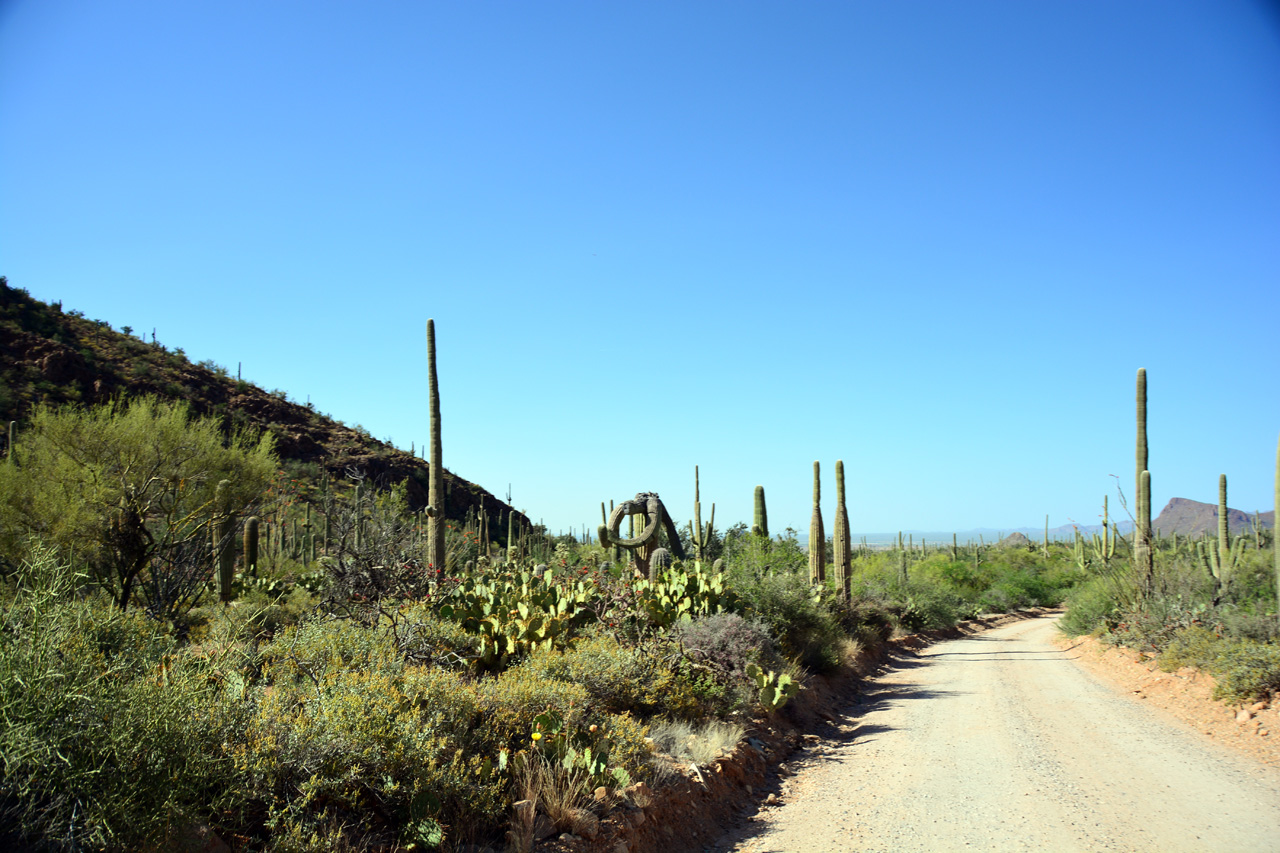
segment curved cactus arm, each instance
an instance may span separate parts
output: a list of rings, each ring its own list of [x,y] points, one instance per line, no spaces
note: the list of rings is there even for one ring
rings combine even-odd
[[[663,525],[665,529],[670,546],[670,550],[675,558],[682,560],[686,558],[677,529],[671,517],[662,503],[658,500],[656,503],[657,509],[661,516]]]
[[[647,544],[656,536],[662,513],[657,511],[650,511],[650,504],[656,497],[651,499],[638,495],[636,499],[622,502],[615,507],[608,521],[607,530],[611,543],[625,548],[634,549]],[[646,518],[646,525],[639,535],[632,538],[625,538],[620,533],[620,527],[624,518],[634,514],[644,514]]]

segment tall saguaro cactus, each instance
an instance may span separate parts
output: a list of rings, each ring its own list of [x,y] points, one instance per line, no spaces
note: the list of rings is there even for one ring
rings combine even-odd
[[[244,571],[256,576],[259,557],[259,518],[251,515],[246,521],[244,531],[243,565]]]
[[[1147,431],[1147,380],[1145,368],[1139,368],[1137,372],[1136,393],[1135,499],[1134,562],[1142,582],[1144,594],[1150,594],[1154,581],[1154,565],[1151,538],[1151,513],[1149,484],[1145,495],[1143,489],[1143,478],[1149,467]]]
[[[1217,525],[1218,540],[1217,544],[1220,566],[1225,567],[1229,557],[1230,549],[1227,497],[1227,478],[1225,474],[1220,474],[1219,483],[1219,503]]]
[[[234,569],[235,550],[233,538],[235,521],[234,516],[230,511],[230,480],[222,480],[217,485],[215,492],[214,540],[213,544],[218,578],[219,597],[222,602],[230,602],[233,597]]]
[[[754,520],[751,532],[768,539],[769,536],[764,487],[761,485],[756,485],[754,492]]]
[[[847,602],[851,595],[851,536],[846,506],[844,468],[842,460],[836,460],[836,471],[837,503],[833,534],[833,561],[836,578],[843,600]]]
[[[825,565],[825,534],[820,504],[821,498],[820,471],[820,461],[813,461],[813,509],[809,534],[809,557],[810,583],[825,583],[826,578]]]
[[[442,487],[443,479],[440,405],[437,370],[435,328],[433,319],[428,319],[426,328],[428,353],[430,444],[427,533],[428,537],[428,562],[435,571],[442,572],[446,569],[445,523]]]

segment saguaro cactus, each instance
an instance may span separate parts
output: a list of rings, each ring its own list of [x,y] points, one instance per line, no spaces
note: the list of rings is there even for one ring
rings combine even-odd
[[[256,576],[259,556],[259,519],[255,515],[246,519],[244,534],[243,563],[245,571]]]
[[[615,507],[606,524],[600,526],[598,533],[601,544],[610,544],[633,551],[638,571],[654,580],[657,571],[651,566],[650,558],[661,544],[660,528],[666,532],[671,554],[678,559],[684,559],[684,554],[678,533],[672,520],[657,493],[638,493],[633,500],[621,502]],[[621,521],[628,516],[636,516],[643,519],[643,527],[639,534],[625,539],[620,534]]]
[[[761,485],[756,485],[754,493],[754,520],[752,528],[752,532],[757,535],[767,538],[769,537],[764,487]]]
[[[446,571],[445,525],[442,488],[443,480],[440,404],[437,371],[435,329],[433,319],[428,319],[426,328],[428,353],[430,450],[427,524],[428,544],[427,553],[428,563],[436,572]]]
[[[825,583],[825,534],[820,505],[821,496],[820,475],[820,461],[813,461],[813,511],[811,519],[809,542],[809,559],[810,583]]]
[[[1197,543],[1197,552],[1203,566],[1213,579],[1215,588],[1213,604],[1219,603],[1223,590],[1229,579],[1231,573],[1238,563],[1243,551],[1243,538],[1237,541],[1235,548],[1231,547],[1227,514],[1227,479],[1225,474],[1221,474],[1219,482],[1218,531],[1216,546],[1206,547],[1203,540]]]
[[[1101,536],[1093,534],[1091,542],[1094,556],[1102,565],[1104,570],[1109,569],[1110,561],[1115,556],[1115,536],[1113,536],[1109,516],[1108,497],[1104,494],[1103,507],[1103,522]]]
[[[1141,579],[1144,594],[1150,594],[1154,581],[1154,565],[1151,538],[1151,515],[1149,487],[1144,497],[1142,482],[1144,473],[1149,470],[1147,431],[1147,380],[1145,368],[1139,368],[1137,372],[1136,391],[1135,517],[1134,544],[1134,563]]]
[[[700,494],[699,471],[698,466],[695,466],[695,488],[694,517],[691,526],[692,539],[695,549],[695,559],[700,566],[706,555],[711,542],[714,526],[715,504],[711,505],[711,517],[704,529],[702,525],[700,507]]]
[[[1219,483],[1219,503],[1217,524],[1218,530],[1218,554],[1221,566],[1225,567],[1230,550],[1227,491],[1227,478],[1225,474],[1220,474]]]
[[[846,507],[844,469],[842,460],[837,460],[836,466],[837,508],[834,522],[833,539],[833,559],[834,569],[842,598],[847,602],[851,594],[851,535]]]
[[[221,480],[215,489],[214,548],[215,560],[218,571],[219,598],[224,603],[232,600],[233,594],[235,549],[233,539],[235,518],[230,511],[230,480]]]

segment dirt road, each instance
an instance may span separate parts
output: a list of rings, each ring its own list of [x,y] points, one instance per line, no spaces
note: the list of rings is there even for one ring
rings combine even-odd
[[[872,683],[859,706],[850,710],[838,740],[808,749],[780,790],[782,805],[764,808],[723,840],[723,846],[741,853],[788,853],[856,851],[1231,851],[1280,851],[1280,772],[1248,760],[1097,682],[1072,661],[1074,652],[1054,647],[1055,619],[1047,617],[1012,624],[964,639],[934,644]]]

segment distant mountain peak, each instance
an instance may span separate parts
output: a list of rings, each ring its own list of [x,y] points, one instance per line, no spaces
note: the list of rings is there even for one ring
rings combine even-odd
[[[1216,534],[1218,527],[1218,507],[1216,503],[1206,503],[1179,497],[1171,498],[1151,525],[1162,537],[1176,533],[1183,535]],[[1227,515],[1229,532],[1234,535],[1252,532],[1254,524],[1254,515],[1240,510],[1228,508]],[[1274,511],[1258,514],[1258,523],[1264,528],[1274,527]]]

